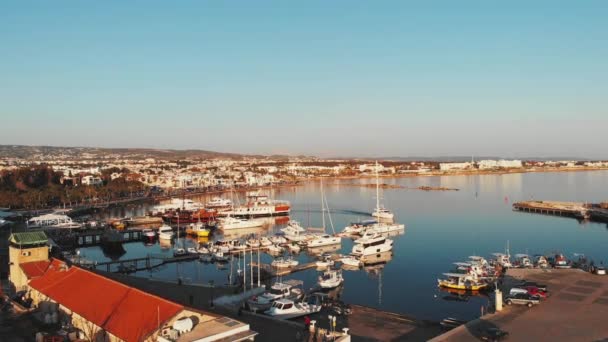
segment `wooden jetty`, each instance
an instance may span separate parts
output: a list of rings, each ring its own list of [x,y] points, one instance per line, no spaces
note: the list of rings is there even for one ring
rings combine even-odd
[[[72,248],[85,247],[100,245],[104,242],[104,235],[108,231],[104,229],[74,230],[70,231],[64,229],[48,229],[44,231],[47,232],[50,238],[59,246]],[[143,237],[141,229],[129,229],[127,230],[117,231],[116,234],[120,234],[121,238],[120,242],[125,243],[139,241],[141,241]]]

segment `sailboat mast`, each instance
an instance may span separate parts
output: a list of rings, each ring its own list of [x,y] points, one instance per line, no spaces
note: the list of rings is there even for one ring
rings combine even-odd
[[[322,227],[325,231],[325,207],[324,203],[323,186],[323,182],[321,178],[320,183],[321,201],[322,222]]]
[[[378,166],[378,162],[376,161],[375,169],[376,177],[376,196],[377,202],[376,207],[378,213],[380,208],[379,185],[379,177]]]

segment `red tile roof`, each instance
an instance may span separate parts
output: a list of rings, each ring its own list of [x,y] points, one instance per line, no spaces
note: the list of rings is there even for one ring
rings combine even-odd
[[[130,287],[97,274],[77,267],[72,267],[67,270],[62,270],[58,268],[51,268],[42,276],[30,281],[30,286],[40,292],[91,322],[123,340],[130,342],[141,341],[154,332],[159,325],[173,317],[183,310],[183,306],[174,303]]]

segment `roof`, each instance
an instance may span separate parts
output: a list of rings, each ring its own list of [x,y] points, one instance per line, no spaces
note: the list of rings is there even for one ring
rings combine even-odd
[[[28,279],[30,279],[42,276],[46,272],[48,268],[51,263],[49,260],[43,260],[41,261],[35,261],[31,262],[23,263],[19,265],[25,274]]]
[[[29,232],[19,232],[11,234],[9,238],[9,241],[14,244],[21,245],[19,246],[26,245],[31,245],[44,244],[48,242],[48,239],[46,235],[43,231],[31,231]]]
[[[30,281],[30,286],[40,292],[89,321],[121,339],[128,342],[141,341],[158,329],[159,325],[169,320],[183,310],[183,306],[143,292],[79,267],[63,268],[49,267],[44,275]]]

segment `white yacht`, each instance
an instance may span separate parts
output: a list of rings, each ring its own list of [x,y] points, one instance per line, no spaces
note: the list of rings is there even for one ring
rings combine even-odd
[[[387,238],[379,234],[365,234],[361,239],[355,240],[355,244],[352,249],[352,254],[358,256],[363,256],[376,254],[391,251],[393,246],[393,240]]]
[[[332,236],[327,234],[323,234],[321,235],[317,235],[306,243],[307,248],[314,248],[324,246],[332,245],[341,244],[341,238],[337,236]]]
[[[232,201],[229,199],[224,199],[220,197],[213,197],[213,198],[205,204],[206,208],[215,209],[227,209],[232,207]]]
[[[44,228],[61,228],[74,229],[81,228],[82,224],[75,222],[73,222],[72,218],[66,215],[53,213],[30,218],[27,222],[28,229]]]
[[[273,317],[280,319],[290,319],[319,312],[321,310],[322,306],[319,301],[307,302],[295,302],[289,299],[279,299],[274,302],[270,308],[263,313]]]
[[[173,198],[167,203],[160,204],[154,206],[151,211],[152,215],[161,214],[165,213],[167,211],[180,209],[194,211],[204,209],[204,205],[200,203],[194,201],[190,199],[185,199]]]
[[[309,239],[309,235],[307,234],[305,229],[296,221],[290,220],[285,228],[281,229],[284,234],[285,238],[291,241],[300,242]]]
[[[269,309],[274,301],[285,298],[296,301],[300,300],[304,296],[304,291],[297,286],[303,285],[303,282],[299,280],[290,280],[285,282],[276,282],[271,286],[270,290],[259,296],[254,296],[247,300],[247,304],[252,311],[263,311]]]
[[[330,289],[335,288],[339,286],[343,283],[344,279],[343,279],[341,270],[327,270],[318,278],[318,282],[319,286],[323,289]]]
[[[379,165],[377,161],[376,162],[375,166],[376,182],[376,207],[372,213],[372,216],[377,218],[380,219],[386,219],[391,220],[394,218],[394,214],[389,210],[380,204],[379,178]]]
[[[351,223],[351,224],[343,229],[342,234],[345,235],[362,235],[365,231],[367,229],[371,226],[378,223],[378,221],[376,220],[366,220],[364,221]]]
[[[239,229],[258,227],[263,225],[263,221],[254,219],[242,219],[230,216],[224,218],[220,218],[219,221],[220,228],[224,230]]]
[[[353,255],[348,255],[350,256],[344,256],[338,260],[345,266],[354,267],[360,268],[358,267],[360,267],[362,263],[361,262],[357,257]]]
[[[290,258],[284,259],[286,258],[278,258],[274,260],[273,260],[271,264],[272,267],[279,268],[288,268],[297,266],[299,263],[298,261]]]
[[[370,231],[374,233],[377,233],[382,234],[402,231],[406,228],[404,224],[385,222],[376,222],[376,223],[369,225],[365,230],[366,232]]]
[[[158,233],[159,239],[164,240],[171,240],[173,237],[174,236],[173,229],[169,226],[165,224],[160,227],[159,226]]]

